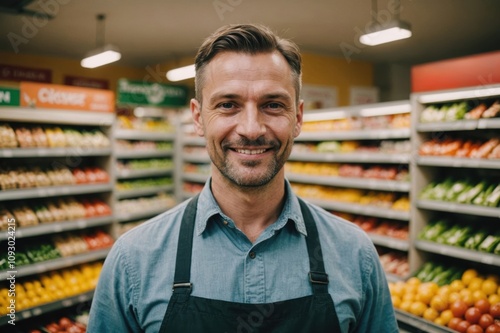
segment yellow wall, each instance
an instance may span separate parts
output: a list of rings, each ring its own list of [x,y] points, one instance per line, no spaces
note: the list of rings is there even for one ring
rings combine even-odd
[[[164,76],[167,71],[173,68],[193,64],[193,57],[184,57],[180,59],[142,68],[127,67],[116,65],[109,65],[94,69],[81,68],[79,60],[52,57],[0,52],[1,63],[5,64],[52,70],[52,83],[63,84],[65,75],[77,76],[109,80],[111,90],[116,91],[116,83],[119,78],[126,78],[135,80],[156,81],[160,79],[162,83],[185,85],[194,90],[194,79],[187,80],[176,83],[169,83]],[[307,53],[303,53],[303,84],[332,86],[338,90],[338,106],[344,106],[349,104],[349,89],[353,86],[373,86],[373,65],[367,62],[355,61],[348,63],[342,58]],[[148,67],[153,73],[148,72]],[[5,85],[5,81],[0,83]]]

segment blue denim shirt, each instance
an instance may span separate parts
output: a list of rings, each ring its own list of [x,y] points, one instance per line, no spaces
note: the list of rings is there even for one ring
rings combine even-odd
[[[309,262],[305,240],[307,236],[298,200],[286,181],[286,199],[282,213],[276,221],[265,230],[253,244],[247,238],[234,224],[230,218],[222,213],[211,192],[209,179],[200,195],[198,205],[193,243],[191,278],[193,284],[192,295],[212,299],[249,303],[268,303],[296,298],[313,294],[308,278]],[[88,333],[114,332],[158,332],[172,292],[179,227],[186,201],[122,235],[116,242],[105,261],[91,307]],[[373,244],[363,231],[353,224],[335,216],[316,206],[308,204],[317,226],[324,258],[326,271],[329,276],[329,291],[332,296],[341,327],[343,332],[398,332],[397,326],[386,279]],[[250,255],[251,251],[256,255],[253,259]]]

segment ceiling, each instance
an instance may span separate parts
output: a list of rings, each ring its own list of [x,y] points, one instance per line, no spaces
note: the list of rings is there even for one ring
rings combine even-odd
[[[284,37],[292,38],[304,51],[341,57],[348,61],[356,59],[379,63],[394,63],[410,65],[496,50],[500,50],[500,0],[401,0],[401,19],[410,23],[414,34],[410,39],[383,45],[368,47],[359,44],[358,40],[361,30],[370,25],[372,1],[368,0],[149,0],[142,1],[126,0],[0,0],[0,6],[27,4],[24,10],[52,14],[54,19],[9,13],[0,9],[0,51],[56,56],[79,59],[96,46],[97,14],[106,14],[105,29],[105,42],[118,46],[122,52],[122,59],[116,64],[141,68],[193,55],[203,39],[220,26],[232,23],[264,23]],[[379,0],[377,5],[379,18],[383,21],[393,16],[395,0]]]

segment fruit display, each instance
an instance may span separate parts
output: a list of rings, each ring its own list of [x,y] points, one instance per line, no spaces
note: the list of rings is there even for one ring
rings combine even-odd
[[[161,186],[170,185],[174,182],[171,177],[158,177],[156,178],[148,178],[129,180],[121,180],[116,183],[116,188],[118,191],[122,191],[138,189]]]
[[[21,126],[17,126],[13,128],[10,124],[0,124],[0,148],[45,148],[68,147],[95,148],[101,148],[110,147],[110,139],[100,131],[95,129],[90,130],[73,128],[62,127]]]
[[[310,162],[302,162],[288,161],[285,165],[285,171],[290,173],[325,176],[333,176],[355,178],[364,178],[390,180],[403,181],[409,181],[408,167],[393,166],[389,165],[385,166],[377,165],[367,165],[343,163]]]
[[[500,101],[497,100],[492,102],[483,102],[477,105],[472,105],[465,101],[439,104],[427,105],[420,115],[420,122],[423,123],[442,122],[462,120],[470,120],[484,118],[492,118],[500,116]]]
[[[18,167],[4,166],[0,168],[0,186],[1,190],[7,190],[29,188],[39,187],[58,186],[92,183],[104,183],[109,181],[109,177],[106,171],[98,167],[75,168],[71,169],[67,167],[62,166],[41,168],[37,166]]]
[[[93,263],[87,263],[69,268],[60,270],[56,270],[33,277],[16,279],[15,297],[16,311],[21,311],[25,309],[37,306],[80,294],[94,289],[96,285],[102,266],[102,262],[95,262]],[[0,316],[6,315],[8,310],[7,306],[10,304],[11,297],[9,295],[9,290],[7,286],[3,285],[0,290]]]
[[[376,249],[379,251],[379,258],[383,268],[386,273],[394,275],[403,278],[407,277],[409,273],[409,265],[408,261],[407,254],[405,253],[394,251],[382,250],[379,248]]]
[[[110,215],[111,209],[108,204],[101,200],[96,198],[91,198],[85,197],[77,199],[73,197],[61,197],[56,199],[49,199],[32,201],[27,203],[26,201],[9,203],[8,208],[4,205],[0,205],[0,215],[2,218],[0,225],[0,230],[7,229],[8,226],[7,221],[15,220],[16,227],[26,227],[40,224],[75,220],[79,219]]]
[[[87,325],[77,320],[72,320],[66,317],[62,317],[57,321],[53,321],[43,326],[43,330],[44,330],[50,333],[85,333],[87,330]],[[42,333],[42,331],[36,329],[35,330],[31,330],[27,333]]]
[[[409,231],[408,224],[398,221],[387,220],[379,218],[374,217],[341,213],[333,212],[333,214],[338,215],[343,218],[357,225],[362,229],[369,234],[374,234],[404,240],[409,240]]]
[[[351,203],[363,205],[367,205],[379,207],[387,209],[394,209],[406,211],[410,209],[410,203],[408,198],[408,194],[398,194],[393,192],[371,191],[367,191],[358,189],[344,188],[339,188],[328,186],[291,183],[293,191],[298,195],[305,198],[325,200]]]
[[[500,159],[500,138],[482,139],[473,139],[448,138],[436,139],[437,138],[424,142],[419,149],[419,154],[422,156],[448,156],[464,158],[477,158]]]
[[[389,282],[389,287],[393,303],[396,309],[410,313],[423,319],[459,332],[497,332],[500,328],[500,276],[496,274],[481,273],[475,269],[465,269],[433,262],[426,262],[415,275],[405,281]]]
[[[432,182],[426,185],[420,194],[420,199],[453,202],[463,204],[478,205],[490,207],[497,207],[500,203],[500,184],[485,180],[479,181],[475,181],[468,179],[457,179],[453,177],[448,177],[443,181]]]
[[[183,181],[182,187],[183,185],[183,191],[187,193],[194,194],[200,193],[204,186],[204,183],[203,183],[184,182]]]
[[[418,239],[434,242],[447,245],[460,247],[471,250],[475,250],[489,253],[500,254],[500,233],[492,226],[488,228],[464,223],[453,223],[445,219],[430,221],[419,233]]]
[[[166,150],[173,150],[173,142],[157,141],[131,140],[127,140],[117,139],[115,142],[116,149],[119,151],[128,151],[145,152],[150,151],[150,152]]]
[[[117,118],[117,127],[120,129],[137,130],[151,132],[173,132],[176,128],[165,118],[147,118],[137,117],[129,115],[118,115]]]
[[[142,170],[155,169],[169,169],[173,167],[173,163],[172,159],[168,158],[146,158],[144,159],[118,160],[116,166],[118,171]]]
[[[336,131],[363,130],[385,129],[404,128],[410,128],[410,115],[407,113],[403,114],[385,115],[369,117],[351,117],[340,119],[304,122],[302,128],[302,132],[313,132]]]
[[[293,148],[293,152],[300,153],[298,152],[315,153],[375,153],[398,154],[403,154],[411,152],[411,145],[409,140],[377,140],[368,142],[347,140],[348,141],[322,141],[318,143],[311,143],[295,142]]]
[[[197,163],[184,163],[183,167],[183,171],[186,173],[191,173],[203,175],[209,175],[211,172],[211,168],[210,164],[204,163],[201,164]]]
[[[154,196],[148,197],[143,197],[131,199],[125,199],[121,200],[116,203],[116,210],[121,214],[129,214],[138,213],[146,211],[154,211],[160,209],[166,209],[175,205],[176,201],[175,196],[161,192]]]

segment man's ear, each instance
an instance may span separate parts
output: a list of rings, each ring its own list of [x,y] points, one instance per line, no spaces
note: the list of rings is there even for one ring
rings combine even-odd
[[[295,139],[301,132],[301,128],[303,123],[303,111],[304,101],[302,100],[300,100],[298,106],[297,105],[296,123],[294,128],[294,132],[293,134]]]
[[[190,107],[192,114],[192,116],[194,123],[196,133],[200,136],[204,136],[204,131],[203,120],[201,114],[201,106],[199,102],[194,97],[190,102]]]

